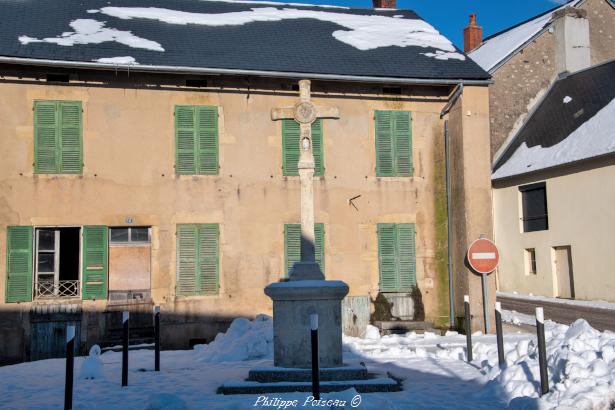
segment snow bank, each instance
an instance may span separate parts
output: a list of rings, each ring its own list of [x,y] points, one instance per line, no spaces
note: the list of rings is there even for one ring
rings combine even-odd
[[[129,31],[123,31],[112,28],[105,27],[105,22],[89,19],[76,19],[68,24],[74,29],[74,32],[64,32],[58,37],[38,39],[23,35],[18,38],[21,44],[26,45],[30,43],[42,42],[55,44],[63,46],[72,46],[76,44],[97,44],[105,42],[115,42],[126,45],[130,47],[158,51],[165,51],[159,43],[136,36]]]
[[[158,393],[150,396],[148,401],[148,405],[145,410],[185,410],[188,408],[185,401],[175,395],[167,393]]]
[[[219,333],[211,343],[204,345],[195,345],[194,349],[197,353],[197,360],[201,362],[222,363],[220,362],[242,361],[260,359],[268,359],[273,358],[273,322],[272,318],[266,315],[258,315],[253,321],[243,318],[238,318],[234,320],[226,333]]]
[[[97,10],[102,14],[123,19],[148,19],[176,25],[234,26],[257,22],[268,22],[299,19],[314,19],[334,23],[347,29],[333,31],[332,36],[338,40],[361,50],[369,50],[381,47],[397,46],[401,47],[412,46],[436,49],[436,53],[426,53],[427,56],[442,60],[451,59],[465,60],[464,56],[458,52],[450,41],[439,33],[435,28],[423,20],[417,19],[398,18],[378,15],[361,15],[323,11],[288,8],[263,7],[253,8],[248,11],[221,13],[196,13],[162,8],[148,7],[116,7],[108,6]]]
[[[496,296],[503,296],[505,297],[525,300],[542,301],[553,303],[580,306],[590,307],[594,308],[615,310],[615,302],[610,302],[602,300],[588,300],[566,299],[541,296],[531,294],[527,295],[516,292],[504,292],[498,291]]]

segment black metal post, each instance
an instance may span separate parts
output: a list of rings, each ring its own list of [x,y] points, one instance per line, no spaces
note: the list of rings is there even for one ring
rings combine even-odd
[[[155,338],[155,371],[160,371],[160,306],[155,306],[154,311]]]
[[[312,366],[312,390],[313,396],[315,400],[320,400],[319,365],[318,335],[318,314],[310,314],[311,334],[311,346],[312,360],[311,358]]]
[[[66,341],[66,360],[65,383],[65,387],[64,410],[71,410],[73,405],[73,399],[74,361],[75,329],[74,325],[67,326]]]
[[[469,295],[464,295],[464,305],[465,327],[467,347],[467,361],[469,362],[473,361],[472,345],[471,332],[471,316],[469,299]]]
[[[504,368],[506,365],[504,348],[503,341],[502,319],[501,312],[501,303],[496,301],[495,306],[495,310],[496,332],[497,343],[498,353],[498,359],[500,368]]]
[[[123,326],[123,339],[122,362],[122,385],[123,387],[128,385],[128,357],[129,335],[129,312],[125,311],[122,316]]]
[[[536,318],[537,336],[538,342],[539,364],[541,387],[541,396],[549,392],[548,371],[547,365],[546,344],[545,340],[544,319],[544,315],[543,308],[537,307],[536,310]]]

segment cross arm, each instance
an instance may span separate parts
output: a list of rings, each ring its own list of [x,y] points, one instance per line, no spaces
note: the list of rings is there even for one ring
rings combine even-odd
[[[275,121],[275,120],[288,119],[293,119],[294,117],[294,112],[295,108],[293,107],[285,107],[281,108],[273,108],[271,111],[271,119]]]
[[[316,109],[316,117],[319,118],[324,118],[337,119],[340,117],[339,112],[339,108],[337,107],[329,107],[317,106]]]

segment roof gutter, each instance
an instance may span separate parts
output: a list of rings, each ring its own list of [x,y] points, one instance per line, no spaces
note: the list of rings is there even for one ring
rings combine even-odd
[[[0,56],[0,63],[70,68],[94,69],[115,71],[123,69],[127,71],[157,73],[177,73],[201,75],[243,75],[300,79],[306,78],[310,79],[339,81],[385,83],[427,85],[453,85],[463,83],[467,85],[487,85],[493,82],[488,79],[481,80],[449,79],[431,79],[409,78],[361,76],[326,74],[291,72],[213,68],[184,67],[178,66],[132,65],[123,65],[93,62],[84,62],[25,58]]]

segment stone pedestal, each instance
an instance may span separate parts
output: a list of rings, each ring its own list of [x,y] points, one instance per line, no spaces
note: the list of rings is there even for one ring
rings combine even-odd
[[[311,280],[293,280],[286,282],[272,283],[265,288],[265,292],[273,301],[274,335],[274,363],[275,367],[298,368],[311,368],[310,319],[310,314],[318,314],[319,320],[319,341],[320,367],[329,368],[342,366],[342,339],[341,316],[341,301],[347,294],[349,290],[348,285],[341,281]]]

